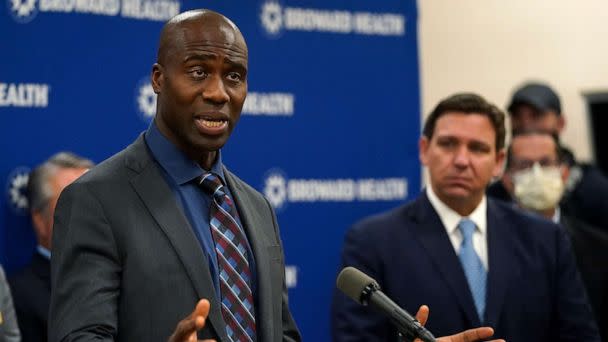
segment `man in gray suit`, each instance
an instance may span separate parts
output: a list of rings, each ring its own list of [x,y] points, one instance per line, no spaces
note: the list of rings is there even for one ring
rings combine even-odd
[[[0,265],[0,341],[11,342],[18,342],[21,340],[16,317],[15,311],[12,300],[11,293],[8,283],[7,283],[3,268]]]
[[[246,96],[248,52],[244,38],[235,23],[213,11],[198,10],[183,13],[170,20],[162,29],[157,59],[151,75],[154,90],[158,95],[156,116],[148,130],[126,149],[100,164],[63,191],[56,208],[51,274],[52,288],[49,328],[49,341],[184,341],[198,338],[222,341],[300,341],[300,335],[288,308],[282,248],[275,216],[271,207],[264,197],[233,174],[223,165],[220,151],[237,123]],[[211,195],[204,188],[210,179],[216,181]],[[239,249],[228,251],[231,244],[236,244]],[[239,241],[231,240],[237,234]]]

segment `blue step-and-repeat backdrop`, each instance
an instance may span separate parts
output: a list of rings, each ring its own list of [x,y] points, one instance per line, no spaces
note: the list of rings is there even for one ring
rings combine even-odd
[[[415,0],[216,1],[170,0],[1,0],[0,13],[0,176],[5,190],[0,199],[0,260],[10,275],[28,262],[35,248],[24,188],[29,170],[56,152],[66,149],[99,162],[125,147],[147,128],[154,114],[155,98],[149,76],[155,57],[159,32],[165,20],[186,9],[205,7],[224,13],[240,27],[249,45],[249,93],[239,125],[222,153],[226,166],[267,196],[276,209],[282,231],[287,265],[286,271],[292,310],[306,341],[329,341],[329,307],[344,233],[357,219],[395,206],[419,194],[421,173],[417,153],[420,119],[417,37],[417,10]]]

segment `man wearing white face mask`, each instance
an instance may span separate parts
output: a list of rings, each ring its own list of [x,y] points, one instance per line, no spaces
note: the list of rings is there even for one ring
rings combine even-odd
[[[608,341],[608,235],[601,229],[591,225],[560,211],[559,204],[565,189],[564,183],[568,178],[569,169],[560,156],[560,150],[556,136],[546,132],[535,130],[514,132],[511,144],[507,153],[507,168],[502,182],[521,208],[540,214],[561,225],[568,231],[581,275],[589,296],[589,300],[594,311],[603,341]]]
[[[569,165],[569,174],[560,205],[562,212],[576,217],[580,220],[596,226],[608,232],[608,178],[594,165],[577,161],[573,154],[562,145],[563,161]],[[508,108],[513,131],[517,131],[533,129],[551,132],[559,137],[566,126],[566,116],[562,109],[560,98],[556,92],[546,84],[535,82],[528,82],[514,92]],[[502,181],[497,181],[490,185],[487,192],[488,196],[508,201],[514,200]]]
[[[557,166],[541,166],[540,162],[535,162],[532,167],[518,172],[513,175],[514,191],[515,198],[525,207],[542,213],[546,212],[553,213],[554,221],[559,221],[559,213],[557,205],[564,191],[564,182],[562,178],[563,171],[561,167]]]

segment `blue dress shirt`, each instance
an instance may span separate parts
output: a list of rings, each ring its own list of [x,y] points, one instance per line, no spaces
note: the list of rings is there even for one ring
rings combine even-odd
[[[215,250],[215,243],[211,232],[210,221],[210,206],[213,199],[201,189],[194,180],[207,172],[196,163],[190,159],[161,133],[153,121],[144,136],[147,145],[154,158],[162,168],[164,177],[177,199],[180,206],[194,231],[208,260],[210,271],[218,298],[221,298],[217,257]],[[218,175],[224,184],[226,184],[220,150],[218,151],[217,158],[209,171]],[[256,287],[255,266],[251,249],[249,255],[250,266],[252,274],[253,291]],[[224,186],[228,195],[234,199],[228,187]],[[243,227],[239,219],[239,225]]]

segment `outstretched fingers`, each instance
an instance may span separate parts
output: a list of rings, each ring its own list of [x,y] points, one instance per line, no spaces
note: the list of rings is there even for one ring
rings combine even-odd
[[[428,306],[424,305],[422,305],[417,312],[415,317],[418,322],[423,326],[425,325],[428,320],[430,310]]]
[[[462,333],[462,340],[458,339],[454,341],[473,342],[483,340],[491,337],[494,333],[493,329],[489,327],[481,327],[478,328],[467,330]],[[504,340],[494,340],[491,342],[500,342],[500,341],[504,342]]]
[[[205,299],[201,299],[197,304],[193,312],[187,317],[179,322],[173,334],[168,341],[172,342],[197,342],[197,331],[203,328],[210,309],[210,305],[209,301]]]

